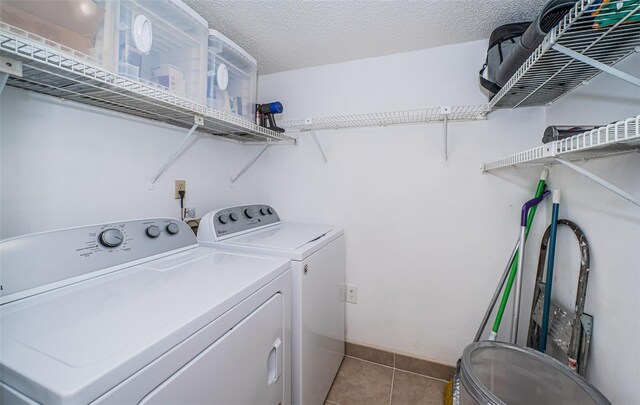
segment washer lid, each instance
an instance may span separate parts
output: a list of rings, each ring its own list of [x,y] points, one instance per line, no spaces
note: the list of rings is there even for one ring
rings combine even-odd
[[[610,404],[606,397],[586,380],[556,360],[535,350],[498,342],[478,342],[466,347],[462,355],[461,381],[465,389],[478,403],[497,404],[536,404],[540,405],[571,404]]]
[[[291,223],[285,223],[254,232],[234,238],[229,239],[225,242],[230,244],[250,246],[259,248],[283,250],[293,251],[298,249],[309,243],[318,239],[330,232],[332,228],[326,225],[305,224]]]
[[[288,260],[220,252],[212,249],[196,248],[190,250],[46,293],[0,306],[2,381],[42,403],[89,403],[221,315],[284,272],[289,267]]]

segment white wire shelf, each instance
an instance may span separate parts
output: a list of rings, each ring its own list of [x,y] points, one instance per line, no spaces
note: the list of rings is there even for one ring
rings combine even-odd
[[[328,117],[279,121],[278,124],[290,131],[311,131],[331,129],[339,129],[359,127],[384,126],[439,122],[450,121],[466,121],[486,119],[486,115],[489,111],[488,103],[479,105],[453,106],[447,109],[440,107],[411,110],[390,112],[370,113]]]
[[[553,163],[560,159],[567,161],[585,160],[629,152],[640,151],[640,114],[638,116],[611,124],[561,140],[548,143],[481,166],[483,171],[488,171],[512,166],[548,164]]]
[[[10,75],[7,81],[7,85],[74,101],[114,111],[163,122],[183,128],[191,128],[198,117],[203,117],[203,122],[198,126],[197,131],[243,143],[262,143],[295,142],[294,138],[263,128],[241,118],[202,106],[171,94],[161,86],[120,76],[103,69],[89,59],[77,54],[67,53],[62,47],[29,38],[33,36],[8,25],[0,23],[0,56],[22,63],[22,76]]]
[[[555,28],[548,33],[543,42],[500,91],[490,102],[491,109],[547,105],[599,74],[601,70],[593,66],[579,61],[552,48],[556,44],[590,58],[607,66],[611,66],[640,49],[640,3],[636,0],[623,0],[614,2],[619,8],[615,11],[593,15],[597,8],[598,0],[579,0],[576,5]],[[605,21],[604,27],[596,26],[597,21]]]

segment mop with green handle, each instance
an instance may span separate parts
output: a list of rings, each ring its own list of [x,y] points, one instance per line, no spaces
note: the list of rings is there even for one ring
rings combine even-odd
[[[498,284],[485,314],[473,341],[474,343],[479,341],[497,301],[503,288],[508,276],[512,275],[510,283],[508,287],[510,290],[517,267],[519,240],[511,253],[511,256]],[[443,397],[445,405],[453,405],[454,389],[457,393],[458,388],[453,387],[458,385],[455,379],[451,379],[445,387]],[[548,169],[544,168],[540,177],[534,197],[541,197],[545,189],[548,176]],[[536,206],[534,206],[529,212],[526,225],[526,234],[528,235],[530,227],[535,216]],[[508,299],[508,293],[505,292],[507,296],[499,314],[500,318],[497,322],[497,327],[494,323],[494,328],[497,333],[505,306]]]
[[[492,341],[496,339],[504,313],[512,287],[518,272],[518,263],[520,260],[520,252],[529,233],[537,208],[537,204],[530,207],[526,218],[526,222],[522,228],[521,237],[524,235],[524,240],[518,240],[518,247],[514,251],[509,267],[509,274],[502,298],[492,329],[487,339]],[[534,199],[542,197],[546,187],[546,181],[548,177],[548,170],[546,167],[541,174],[535,194]],[[497,289],[489,309],[484,318],[488,318],[493,309],[500,290],[502,286],[500,285]],[[479,330],[480,334],[486,324],[485,320],[481,325]],[[502,283],[504,283],[504,275]]]

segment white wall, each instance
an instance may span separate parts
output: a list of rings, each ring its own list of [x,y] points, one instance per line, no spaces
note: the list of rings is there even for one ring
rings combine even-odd
[[[538,144],[543,124],[543,108],[495,112],[488,121],[449,124],[449,162],[442,161],[442,124],[318,131],[318,136],[328,155],[329,163],[325,165],[309,135],[302,135],[300,146],[272,149],[244,181],[263,185],[261,198],[280,208],[286,219],[328,221],[346,228],[347,252],[347,281],[359,288],[358,304],[347,306],[348,339],[453,364],[472,337],[518,235],[519,205],[535,191],[539,171],[507,176],[480,173],[481,163]],[[487,101],[477,87],[477,72],[485,51],[485,41],[263,76],[259,79],[261,101],[282,100],[288,119],[350,113],[386,111],[454,104],[481,103]],[[502,330],[508,332],[510,322],[506,319]]]
[[[638,344],[640,327],[640,208],[589,180],[558,164],[551,169],[551,186],[563,189],[563,199],[560,212],[562,217],[573,220],[582,227],[589,241],[592,257],[586,305],[586,311],[594,316],[593,355],[588,375],[614,402],[624,404],[640,404],[640,386],[632,381],[640,379],[640,348]],[[595,81],[553,104],[546,112],[546,125],[579,124],[603,124],[640,115],[640,89],[608,75],[600,75]],[[594,160],[578,164],[635,196],[640,196],[640,157],[636,152],[628,155]],[[574,238],[568,231],[559,234],[558,248],[560,252],[572,251],[571,257],[565,254],[559,255],[554,278],[554,292],[558,300],[571,309],[575,295],[578,260]],[[638,76],[640,72],[640,54],[616,66],[629,73]]]
[[[231,189],[228,180],[243,164],[245,151],[242,146],[199,134],[159,181],[153,191],[149,189],[150,180],[183,137],[187,131],[163,125],[81,106],[42,95],[7,87],[2,94],[0,109],[0,135],[1,162],[0,237],[4,238],[59,228],[143,217],[160,216],[180,217],[179,200],[173,200],[174,179],[187,180],[187,205],[196,207],[200,215],[218,206],[243,202],[249,198],[241,191]]]
[[[347,307],[347,339],[452,364],[471,340],[518,234],[519,206],[532,195],[541,168],[506,169],[483,175],[479,170],[480,164],[539,144],[545,123],[602,123],[638,114],[638,94],[628,91],[618,99],[608,90],[620,87],[604,77],[553,106],[546,114],[542,108],[492,112],[488,121],[450,124],[449,162],[442,160],[442,127],[438,124],[384,128],[366,128],[317,132],[330,160],[325,164],[308,134],[303,134],[298,147],[272,148],[243,181],[259,187],[259,198],[278,207],[286,219],[334,222],[347,230],[347,282],[358,287],[358,303]],[[282,100],[288,119],[485,102],[477,87],[477,71],[484,58],[485,42],[478,42],[262,76],[259,85],[259,101]],[[590,378],[615,403],[640,403],[640,391],[632,381],[638,374],[639,348],[631,342],[638,337],[638,268],[639,209],[573,173],[554,167],[550,183],[564,189],[562,216],[573,219],[584,228],[591,243],[593,263],[586,309],[596,317]],[[528,244],[520,337],[526,336],[539,243],[550,218],[550,207],[541,207]],[[640,196],[637,178],[639,163],[636,156],[587,163],[605,176]],[[557,291],[566,290],[566,297],[557,297],[562,303],[574,300],[576,280],[566,281],[564,274],[577,273],[577,250],[568,233],[561,231],[560,246],[569,246],[558,253]],[[507,310],[499,338],[508,339],[511,311]],[[583,114],[568,115],[577,106]]]

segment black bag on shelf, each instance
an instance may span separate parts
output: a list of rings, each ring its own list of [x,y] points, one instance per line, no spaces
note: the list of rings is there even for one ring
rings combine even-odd
[[[548,32],[552,30],[576,4],[577,0],[550,0],[545,6],[537,17],[520,37],[515,45],[505,59],[497,69],[494,76],[495,83],[501,87],[505,85],[543,41]]]
[[[590,131],[598,127],[594,126],[548,126],[545,130],[543,135],[542,142],[546,144],[547,143],[564,139],[586,132]]]
[[[495,29],[491,34],[488,47],[486,61],[479,73],[480,86],[484,93],[491,98],[502,88],[496,84],[495,77],[495,73],[506,57],[516,45],[523,34],[532,22],[522,22],[520,23],[514,23],[503,25]]]

